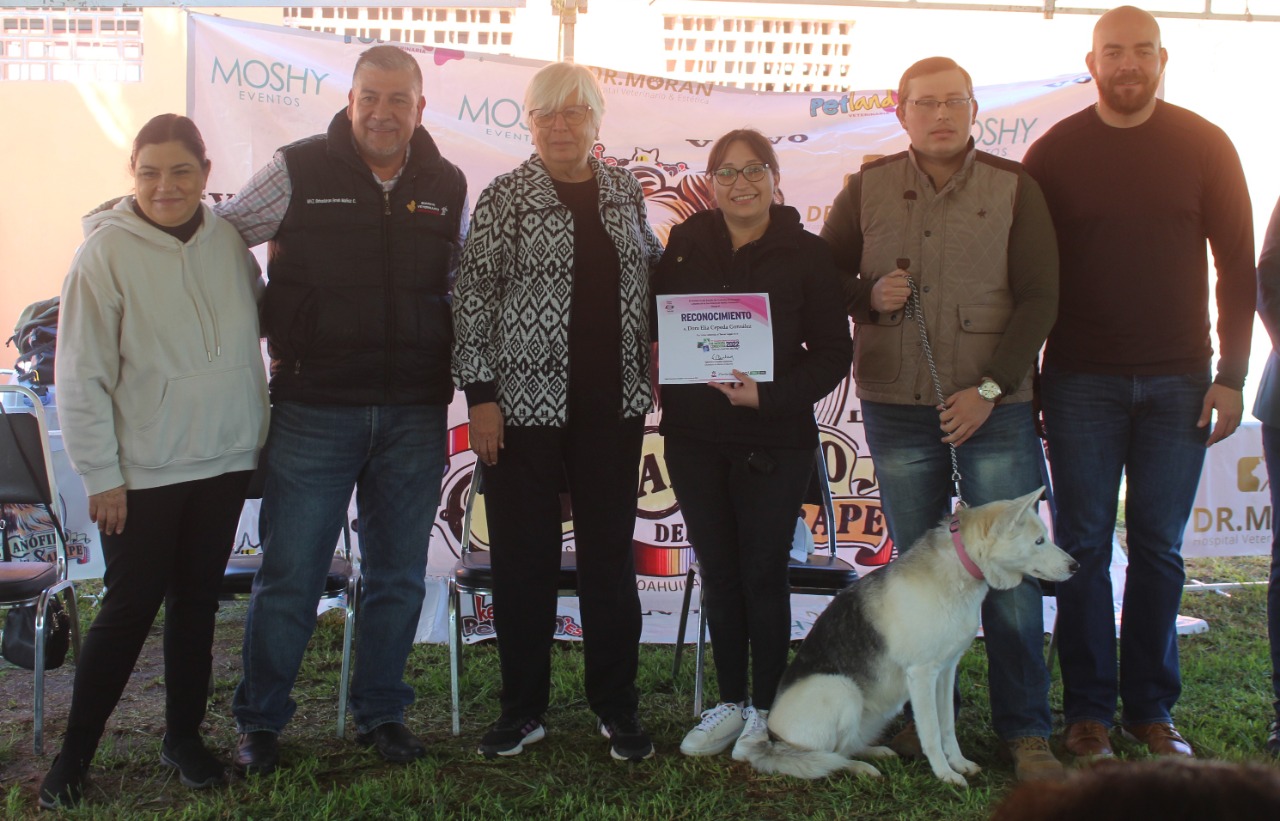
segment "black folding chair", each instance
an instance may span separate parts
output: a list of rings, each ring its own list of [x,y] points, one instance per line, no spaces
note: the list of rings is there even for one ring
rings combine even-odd
[[[56,509],[58,494],[49,443],[49,432],[40,400],[30,389],[19,385],[0,385],[0,412],[3,416],[0,433],[0,503],[42,506],[52,522],[55,553],[55,561],[0,561],[0,608],[8,609],[31,605],[36,607],[35,629],[34,750],[37,755],[43,754],[43,734],[45,647],[48,624],[47,613],[50,600],[61,592],[70,619],[73,659],[78,658],[80,644],[78,610],[73,582],[68,578],[65,534]],[[4,400],[12,394],[32,405],[30,410],[6,408]]]

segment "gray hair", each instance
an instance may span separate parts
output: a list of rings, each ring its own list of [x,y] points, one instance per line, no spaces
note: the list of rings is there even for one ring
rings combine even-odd
[[[389,45],[382,45],[370,48],[360,54],[353,71],[353,86],[355,82],[355,77],[364,68],[369,67],[384,71],[408,71],[412,72],[417,93],[421,95],[423,87],[423,76],[417,60],[412,56],[398,47]]]
[[[531,111],[538,109],[559,109],[567,100],[574,99],[591,108],[590,119],[593,129],[599,130],[605,111],[604,95],[595,74],[587,68],[577,64],[566,62],[550,63],[537,72],[530,82],[525,94],[525,115],[527,120]]]

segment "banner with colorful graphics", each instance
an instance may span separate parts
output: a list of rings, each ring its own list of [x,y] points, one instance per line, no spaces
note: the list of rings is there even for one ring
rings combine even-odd
[[[775,144],[781,167],[781,192],[815,233],[847,176],[868,157],[903,151],[909,142],[895,115],[897,100],[893,89],[872,89],[845,93],[762,93],[594,67],[606,95],[606,109],[594,153],[601,161],[630,170],[643,185],[652,226],[664,241],[671,227],[715,201],[703,172],[709,148],[719,135],[738,127],[756,127]],[[325,130],[332,117],[346,106],[352,66],[368,41],[192,14],[188,40],[188,111],[203,132],[214,167],[207,188],[214,199],[231,195],[283,145]],[[427,103],[423,122],[445,156],[466,171],[472,203],[493,177],[510,170],[534,152],[522,105],[527,84],[542,62],[402,44],[421,64]],[[848,380],[816,407],[829,482],[835,500],[832,520],[816,506],[805,508],[805,523],[820,547],[834,531],[840,556],[866,571],[886,564],[893,552],[878,499],[874,466],[863,438],[856,400]],[[692,552],[665,467],[656,414],[650,418],[638,480],[638,511],[634,537],[647,641],[672,641],[682,604]],[[971,134],[980,150],[1015,160],[1054,122],[1092,103],[1096,96],[1088,74],[977,88],[979,111]],[[428,595],[418,636],[434,641],[447,638],[445,582],[460,551],[474,455],[468,449],[465,404],[459,399],[450,410],[450,459],[430,554],[429,575],[438,581]],[[493,635],[490,602],[482,598],[463,602],[462,630],[469,639]],[[795,597],[794,635],[802,636],[827,600],[820,597]],[[575,599],[561,599],[560,633],[569,639],[581,632]],[[484,515],[475,515],[472,543],[484,548]],[[565,549],[574,544],[570,511],[565,507]]]

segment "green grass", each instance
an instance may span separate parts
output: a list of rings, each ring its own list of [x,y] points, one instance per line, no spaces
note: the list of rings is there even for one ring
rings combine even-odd
[[[723,755],[699,760],[680,756],[676,746],[692,724],[693,665],[690,654],[677,682],[671,681],[671,646],[645,646],[641,653],[642,715],[659,748],[656,759],[634,766],[612,761],[581,693],[582,655],[579,644],[557,644],[553,661],[553,707],[547,715],[548,738],[511,760],[485,761],[474,754],[479,735],[496,715],[497,657],[492,642],[464,650],[463,735],[450,735],[447,649],[420,645],[411,658],[408,677],[420,696],[409,715],[410,726],[429,738],[430,757],[407,767],[386,764],[370,752],[334,736],[341,625],[325,620],[308,654],[297,691],[298,713],[282,739],[286,767],[271,777],[234,782],[229,788],[200,793],[187,790],[157,764],[163,705],[158,682],[147,682],[138,699],[122,706],[95,761],[89,804],[66,817],[89,819],[156,817],[171,819],[307,819],[514,818],[529,821],[552,819],[984,819],[1013,785],[1011,768],[987,724],[985,655],[980,641],[966,656],[961,671],[966,703],[958,726],[962,748],[985,768],[964,791],[937,782],[924,761],[877,761],[886,777],[878,781],[840,775],[814,782],[758,774]],[[1222,594],[1198,593],[1186,596],[1182,612],[1207,618],[1211,631],[1181,640],[1185,690],[1177,714],[1179,726],[1203,756],[1235,761],[1266,760],[1261,750],[1270,698],[1265,626],[1265,589],[1257,587]],[[243,618],[243,605],[233,605],[220,615],[214,689],[206,728],[212,747],[229,752],[236,739],[229,706],[240,666],[234,652]],[[35,775],[15,784],[8,772],[22,764],[42,770],[52,758],[31,762],[29,723],[24,728],[0,725],[0,764],[7,770],[0,785],[0,811],[5,819],[35,818]],[[1203,580],[1226,580],[1231,573],[1258,578],[1257,569],[1230,563],[1198,563],[1191,574]],[[49,717],[51,747],[56,747],[66,713],[54,711]],[[1060,722],[1061,691],[1056,682],[1051,699]],[[1140,757],[1138,751],[1121,746],[1121,756]],[[7,669],[0,678],[29,673]]]

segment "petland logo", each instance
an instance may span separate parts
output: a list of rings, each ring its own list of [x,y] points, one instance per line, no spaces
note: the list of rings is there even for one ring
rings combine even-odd
[[[855,116],[885,112],[892,113],[897,109],[897,94],[891,90],[886,90],[883,95],[873,94],[857,96],[852,98],[847,94],[837,98],[828,98],[814,97],[809,100],[809,117],[816,118],[821,114],[829,116],[843,115],[848,116]]]
[[[302,96],[320,94],[323,81],[328,77],[329,73],[321,74],[313,68],[278,62],[267,63],[259,59],[243,60],[237,59],[229,64],[224,64],[215,56],[209,82],[214,85],[221,84],[239,87],[238,97],[243,102],[300,107]]]

